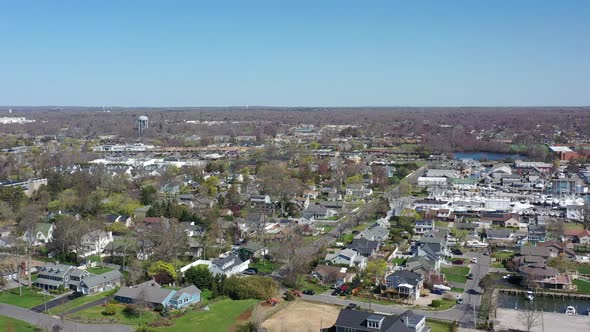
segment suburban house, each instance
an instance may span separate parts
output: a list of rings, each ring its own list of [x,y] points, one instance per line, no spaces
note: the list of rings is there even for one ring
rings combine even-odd
[[[354,237],[360,239],[367,239],[367,240],[383,242],[389,238],[389,230],[381,226],[376,223],[362,231]]]
[[[350,267],[356,266],[361,270],[365,268],[367,263],[367,259],[354,250],[346,248],[336,253],[326,255],[326,261],[328,261],[332,264],[344,265]]]
[[[350,282],[356,274],[352,273],[347,273],[348,268],[343,267],[328,265],[318,264],[314,270],[309,277],[317,279],[320,282],[324,284],[331,284],[337,282]]]
[[[374,257],[379,250],[380,244],[378,241],[373,241],[362,238],[360,239],[353,239],[352,243],[348,245],[347,249],[348,248],[353,250],[357,252],[361,255],[365,257]]]
[[[429,332],[431,328],[426,325],[426,317],[421,315],[415,314],[409,310],[398,316],[393,316],[350,309],[342,309],[339,314],[335,324],[331,328],[323,329],[322,332],[412,332]]]
[[[232,254],[226,257],[219,258],[212,261],[209,267],[210,272],[214,275],[222,274],[226,276],[229,276],[241,273],[247,269],[250,262],[249,260],[242,261],[238,256]]]
[[[121,285],[121,282],[124,278],[121,272],[117,270],[113,270],[108,272],[98,275],[89,274],[82,278],[80,281],[77,291],[85,295],[89,295],[102,292],[111,290]]]
[[[82,236],[81,241],[81,251],[79,254],[84,257],[93,255],[97,255],[104,251],[107,245],[113,242],[112,231],[94,230]]]
[[[38,223],[34,229],[33,234],[29,234],[29,231],[26,231],[23,236],[23,239],[29,239],[35,246],[39,246],[45,244],[49,242],[53,239],[53,233],[56,226],[52,223]]]
[[[184,288],[177,291],[176,290],[163,288],[156,282],[154,280],[150,280],[138,285],[129,287],[124,286],[114,295],[114,299],[122,303],[144,303],[153,308],[158,308],[170,307],[178,309],[191,304],[198,303],[200,300],[200,290],[193,285]]]
[[[316,219],[314,220],[323,219],[327,219],[332,217],[337,216],[337,212],[331,209],[326,208],[319,205],[309,205],[302,213],[302,217],[308,219]]]
[[[98,293],[110,290],[121,285],[124,276],[117,270],[110,271],[99,275],[93,274],[85,270],[69,265],[48,262],[38,269],[38,279],[33,282],[33,286],[47,290],[58,289],[60,286],[85,295]]]
[[[414,229],[414,234],[417,235],[422,235],[434,229],[434,221],[432,220],[418,220],[415,222]]]
[[[253,205],[258,205],[271,204],[271,199],[269,195],[251,195],[250,198],[250,203]]]
[[[528,241],[529,243],[536,244],[540,242],[545,241],[546,237],[546,229],[544,226],[538,225],[529,225],[528,230]]]
[[[513,231],[509,229],[487,229],[487,235],[488,243],[498,245],[511,245],[515,243],[515,235]]]
[[[104,219],[106,223],[111,224],[116,222],[120,222],[124,224],[125,224],[126,227],[131,227],[132,225],[132,221],[131,217],[124,215],[110,214],[106,214],[108,215],[105,215]]]
[[[268,248],[262,244],[258,242],[248,242],[240,247],[238,250],[238,255],[240,259],[244,260],[248,260],[252,258],[259,258],[263,257],[268,254]]]
[[[401,270],[393,272],[385,277],[385,281],[387,289],[401,297],[404,297],[413,300],[419,299],[421,289],[423,288],[423,283],[424,279],[422,275],[408,270]]]
[[[565,241],[569,242],[590,245],[590,230],[565,230],[563,236],[564,243]]]

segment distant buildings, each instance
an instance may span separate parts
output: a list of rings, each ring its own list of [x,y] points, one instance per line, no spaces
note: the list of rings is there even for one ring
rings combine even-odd
[[[38,178],[33,178],[28,180],[22,181],[14,181],[10,180],[4,181],[0,181],[0,186],[9,187],[22,187],[26,196],[30,197],[43,185],[47,185],[47,178],[43,178],[37,179]]]
[[[28,120],[24,117],[0,117],[0,124],[17,124],[32,123],[36,121],[34,120]]]

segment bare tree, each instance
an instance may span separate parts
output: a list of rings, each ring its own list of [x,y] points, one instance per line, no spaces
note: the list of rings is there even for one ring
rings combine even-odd
[[[529,332],[537,325],[538,325],[540,317],[540,312],[536,310],[531,310],[527,308],[520,311],[518,315],[518,318],[522,325],[523,325],[527,332]]]
[[[312,258],[309,254],[308,250],[306,250],[300,235],[296,234],[292,234],[276,250],[275,255],[277,258],[283,265],[284,280],[287,285],[292,286],[296,286],[299,280],[299,276],[304,273]]]
[[[21,212],[18,219],[19,223],[17,228],[23,235],[25,249],[25,253],[27,257],[27,265],[28,285],[31,285],[32,282],[31,277],[31,257],[34,251],[36,242],[36,234],[37,224],[40,222],[41,212],[38,206],[34,205],[29,205],[24,208]]]

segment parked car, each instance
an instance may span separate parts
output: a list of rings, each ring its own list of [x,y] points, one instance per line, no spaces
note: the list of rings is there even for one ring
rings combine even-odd
[[[305,289],[302,293],[306,295],[314,295],[315,293],[315,291],[310,289],[306,290]]]
[[[349,303],[347,307],[347,308],[352,309],[354,309],[358,307],[358,305],[354,303]]]
[[[335,289],[331,294],[333,296],[335,296],[340,295],[340,291],[339,289]]]
[[[430,292],[433,294],[442,295],[444,294],[444,290],[439,289],[435,289]]]
[[[248,275],[253,275],[257,274],[257,269],[255,268],[249,268],[245,270],[241,273]]]
[[[459,260],[456,260],[452,261],[452,264],[455,265],[462,265],[464,264],[463,260],[457,259]]]
[[[472,278],[473,280],[473,275],[474,274],[470,273],[467,275],[467,279],[471,280]]]
[[[339,281],[337,282],[335,282],[331,287],[332,289],[336,289],[342,286],[343,284],[343,282]]]
[[[457,249],[456,249],[451,252],[455,255],[463,255],[463,252],[461,250]]]
[[[474,256],[471,260],[472,263],[477,263],[477,258],[475,257]]]
[[[464,300],[462,298],[458,298],[456,302],[458,303],[456,304],[463,304]]]

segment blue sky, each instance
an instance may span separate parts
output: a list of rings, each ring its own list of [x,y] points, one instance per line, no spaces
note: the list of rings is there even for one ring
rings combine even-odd
[[[255,0],[167,1],[16,1],[0,0],[0,105],[181,106],[265,105],[288,106],[423,106],[590,105],[590,1],[439,1],[355,1],[337,0],[259,1]]]

